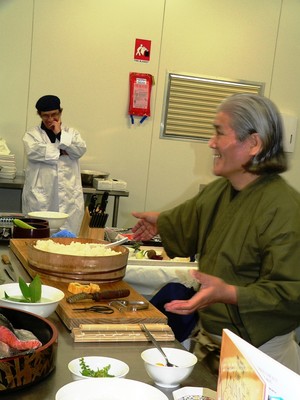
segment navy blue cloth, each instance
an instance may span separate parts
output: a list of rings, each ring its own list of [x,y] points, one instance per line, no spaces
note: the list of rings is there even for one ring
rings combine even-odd
[[[197,311],[189,315],[180,315],[169,312],[164,309],[164,305],[169,302],[173,300],[187,300],[191,298],[196,292],[193,288],[189,288],[182,284],[178,283],[171,282],[162,287],[150,301],[155,307],[167,316],[168,320],[168,324],[173,331],[176,339],[181,342],[188,338],[195,326],[197,322],[199,317]]]
[[[39,112],[45,112],[55,110],[59,110],[60,108],[60,100],[57,96],[53,95],[46,95],[42,97],[36,102],[36,108],[38,111]]]

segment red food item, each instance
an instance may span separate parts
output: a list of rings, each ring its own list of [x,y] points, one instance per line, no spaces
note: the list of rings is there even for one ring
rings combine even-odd
[[[8,345],[8,346],[18,350],[22,350],[35,349],[41,346],[42,344],[38,339],[22,340],[17,337],[11,330],[4,326],[0,326],[0,342],[2,342]]]
[[[133,241],[133,233],[125,233],[123,234],[122,232],[122,236],[124,236],[128,238],[128,241]]]
[[[150,259],[159,260],[163,260],[163,256],[159,255],[156,255]]]

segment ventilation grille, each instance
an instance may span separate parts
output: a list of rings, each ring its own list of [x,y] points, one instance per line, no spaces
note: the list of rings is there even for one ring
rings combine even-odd
[[[257,94],[263,94],[264,85],[261,83],[256,83],[240,81],[230,81],[196,77],[174,74],[168,74],[166,97],[163,118],[161,137],[170,139],[199,140],[208,141],[214,134],[213,122],[216,112],[217,107],[223,99],[233,94],[246,92]]]

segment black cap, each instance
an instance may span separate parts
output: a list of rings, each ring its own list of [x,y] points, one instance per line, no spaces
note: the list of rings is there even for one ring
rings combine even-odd
[[[42,97],[37,101],[36,105],[36,109],[40,112],[52,111],[53,110],[60,109],[60,100],[57,96],[51,95],[47,95]]]

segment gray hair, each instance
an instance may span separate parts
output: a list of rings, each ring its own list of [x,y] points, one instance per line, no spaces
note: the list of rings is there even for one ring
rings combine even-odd
[[[287,160],[283,148],[283,127],[280,114],[275,104],[269,98],[253,94],[244,93],[233,95],[225,99],[218,108],[216,112],[224,112],[230,116],[231,120],[230,124],[232,128],[236,133],[238,140],[243,141],[253,133],[257,133],[262,141],[262,150],[251,160],[244,167],[246,171],[259,175],[267,173],[279,173],[287,170]]]

